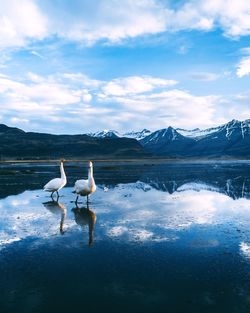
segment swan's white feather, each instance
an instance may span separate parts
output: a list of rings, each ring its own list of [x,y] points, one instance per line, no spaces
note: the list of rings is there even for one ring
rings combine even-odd
[[[74,190],[75,188],[76,193],[81,195],[84,196],[85,196],[91,193],[91,191],[89,187],[88,180],[77,180],[75,183]]]
[[[60,164],[60,168],[61,178],[56,178],[49,181],[44,187],[44,191],[52,192],[52,193],[59,190],[65,186],[67,182],[67,179],[64,170],[63,163],[63,159]]]
[[[60,178],[55,178],[51,180],[44,186],[43,190],[44,189],[46,191],[52,192],[57,191],[64,187],[66,183],[64,179]]]

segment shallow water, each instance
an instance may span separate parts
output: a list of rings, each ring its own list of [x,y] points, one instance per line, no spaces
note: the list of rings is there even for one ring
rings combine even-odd
[[[249,312],[250,306],[250,162],[230,162],[174,163],[157,165],[113,164],[95,164],[95,176],[98,187],[87,209],[84,197],[78,207],[74,204],[75,195],[71,191],[75,180],[86,176],[86,167],[82,164],[66,163],[66,171],[69,185],[60,191],[61,196],[58,202],[52,202],[50,196],[40,189],[48,180],[57,176],[59,171],[58,165],[24,164],[0,165],[0,268],[1,272],[0,289],[0,312],[103,312]]]

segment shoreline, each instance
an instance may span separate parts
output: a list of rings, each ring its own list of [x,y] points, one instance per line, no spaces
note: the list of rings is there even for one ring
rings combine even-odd
[[[143,165],[171,163],[177,163],[190,164],[195,163],[199,164],[206,163],[214,163],[214,162],[218,163],[223,162],[221,163],[240,162],[250,162],[250,159],[244,158],[178,158],[174,159],[170,158],[148,158],[114,159],[103,159],[88,158],[84,159],[65,159],[65,163],[85,163],[91,159],[95,164],[101,164],[105,163],[110,164],[138,164]],[[0,164],[23,164],[27,163],[32,164],[48,164],[52,163],[52,164],[60,162],[60,159],[44,160],[29,159],[25,160],[0,160]]]

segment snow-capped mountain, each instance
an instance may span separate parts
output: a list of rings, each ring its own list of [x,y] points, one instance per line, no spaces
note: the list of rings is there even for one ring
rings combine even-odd
[[[191,130],[187,130],[182,128],[174,128],[170,126],[169,127],[152,132],[147,129],[143,129],[142,131],[121,133],[114,130],[106,130],[87,135],[94,137],[105,138],[113,138],[124,137],[137,139],[147,152],[151,153],[154,155],[174,157],[219,157],[223,156],[234,157],[250,157],[250,119],[243,121],[233,120],[225,124],[216,127],[205,129],[196,128]]]
[[[229,140],[236,136],[242,137],[243,140],[246,136],[250,135],[250,119],[247,120],[243,121],[233,120],[226,124],[219,127],[218,132],[223,132],[223,133],[228,140]]]
[[[104,131],[100,131],[93,133],[89,133],[86,135],[92,136],[90,137],[106,138],[115,138],[122,137],[117,131],[113,130],[102,130]]]
[[[163,129],[158,130],[147,136],[140,142],[143,142],[145,144],[152,142],[155,144],[161,143],[163,141],[175,141],[183,139],[184,136],[183,136],[176,131],[175,129],[170,126],[170,127]]]
[[[193,138],[197,140],[198,140],[206,136],[210,135],[219,131],[219,132],[225,130],[225,136],[229,139],[232,134],[240,130],[241,134],[244,139],[245,134],[248,133],[250,125],[250,120],[240,121],[234,119],[234,120],[230,121],[230,122],[220,126],[206,129],[202,129],[196,128],[192,130],[187,130],[180,128],[176,128],[176,131],[182,135],[186,137]]]
[[[174,128],[170,127],[163,129],[154,132],[148,136],[139,141],[145,149],[154,154],[159,155],[167,155],[169,150],[171,151],[172,155],[177,155],[187,148],[194,140],[184,136],[177,132]]]
[[[200,129],[186,130],[178,128],[176,129],[169,127],[166,129],[162,129],[154,132],[140,141],[143,147],[148,151],[156,155],[175,157],[192,157],[209,156],[218,157],[225,156],[250,157],[250,120],[241,121],[233,120],[225,124],[217,127],[201,130]]]

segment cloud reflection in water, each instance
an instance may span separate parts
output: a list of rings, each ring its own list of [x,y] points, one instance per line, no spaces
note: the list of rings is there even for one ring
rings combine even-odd
[[[0,247],[3,248],[14,242],[31,238],[41,243],[47,239],[51,244],[57,240],[60,234],[59,230],[64,231],[69,240],[68,245],[74,246],[76,235],[79,241],[79,232],[89,232],[89,243],[93,243],[93,232],[95,227],[95,241],[110,240],[118,240],[124,242],[160,242],[175,241],[180,238],[180,232],[184,231],[193,227],[215,227],[215,225],[226,225],[229,229],[240,224],[245,230],[250,224],[249,200],[244,198],[234,200],[227,195],[210,189],[204,184],[187,184],[178,189],[172,194],[158,190],[146,183],[139,182],[127,184],[119,184],[105,192],[103,188],[99,188],[96,194],[92,199],[91,211],[86,209],[73,209],[71,188],[64,188],[64,197],[60,198],[60,203],[49,203],[41,190],[27,191],[16,196],[10,196],[0,201],[1,217]],[[98,227],[95,226],[96,215],[98,218]],[[67,209],[69,216],[65,219]]]

